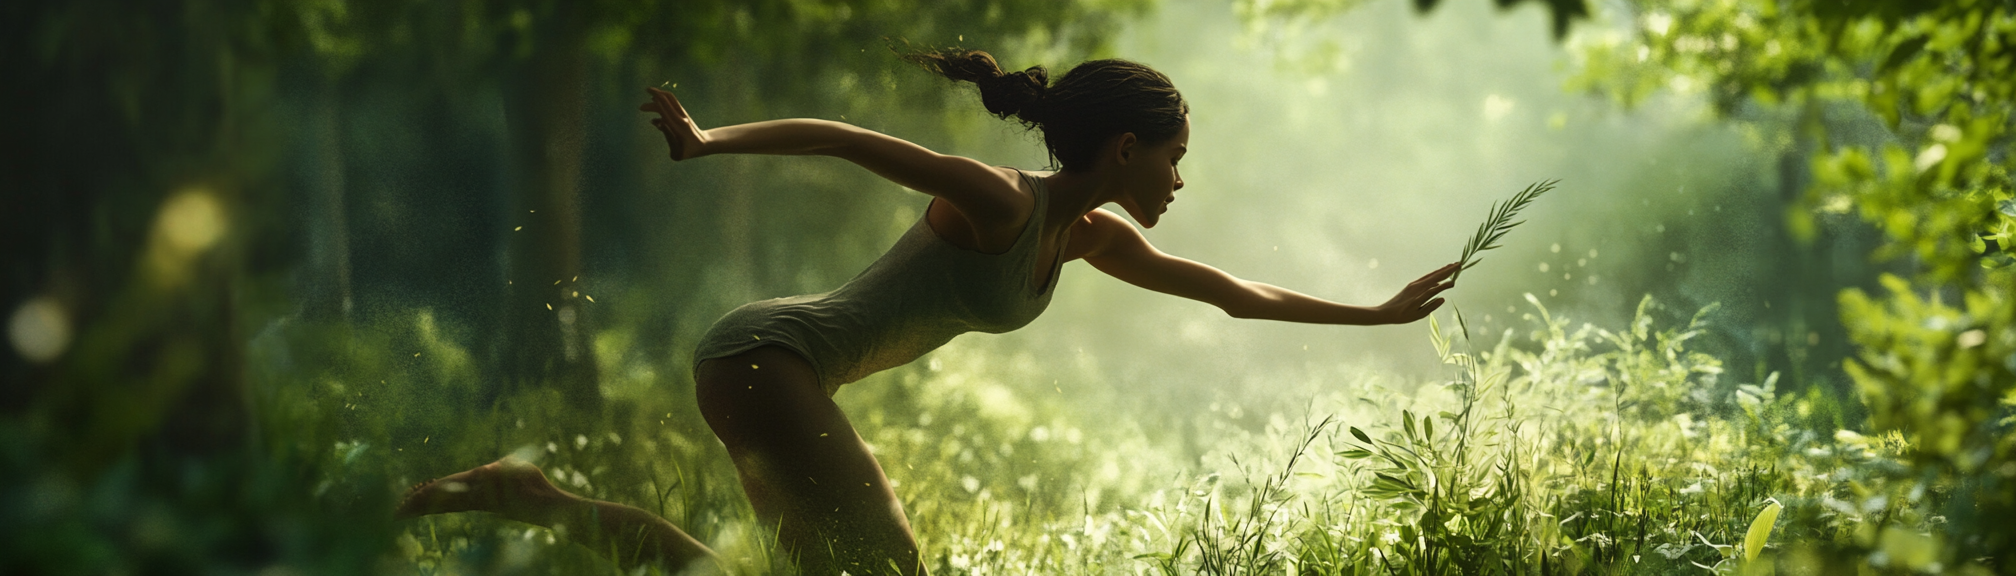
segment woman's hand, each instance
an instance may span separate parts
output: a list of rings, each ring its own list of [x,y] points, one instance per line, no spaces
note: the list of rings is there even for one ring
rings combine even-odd
[[[708,139],[706,131],[699,129],[672,93],[655,88],[646,88],[653,100],[640,106],[639,111],[658,113],[658,117],[650,120],[651,124],[663,134],[670,149],[670,159],[677,161],[705,155]]]
[[[1398,324],[1411,323],[1427,316],[1446,301],[1436,297],[1439,293],[1454,287],[1454,281],[1448,279],[1458,271],[1459,263],[1451,263],[1424,276],[1410,283],[1395,297],[1377,308],[1379,315],[1391,323]]]

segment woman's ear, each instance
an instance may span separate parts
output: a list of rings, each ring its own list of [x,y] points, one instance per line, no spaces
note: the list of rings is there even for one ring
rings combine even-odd
[[[1117,136],[1113,140],[1112,156],[1118,165],[1126,165],[1139,142],[1135,134],[1128,132]]]

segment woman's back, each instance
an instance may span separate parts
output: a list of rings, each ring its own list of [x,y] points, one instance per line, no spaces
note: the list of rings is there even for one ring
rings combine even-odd
[[[959,248],[941,237],[926,217],[919,219],[883,256],[845,285],[826,293],[765,300],[745,305],[727,314],[704,336],[695,356],[695,365],[706,359],[729,356],[764,345],[781,345],[807,358],[820,376],[820,385],[830,395],[841,385],[908,362],[966,332],[1003,333],[1027,325],[1047,307],[1062,259],[1057,257],[1047,274],[1036,275],[1034,268],[1044,261],[1039,249],[1049,194],[1041,179],[1022,174],[1035,191],[1035,208],[1012,246],[1001,254],[987,254]],[[1037,276],[1044,278],[1045,286],[1035,286]]]

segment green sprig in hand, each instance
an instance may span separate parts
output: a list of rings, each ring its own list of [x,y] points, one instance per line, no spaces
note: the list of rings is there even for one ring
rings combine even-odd
[[[1491,209],[1489,218],[1478,229],[1466,245],[1459,261],[1461,265],[1452,279],[1479,262],[1477,255],[1483,251],[1500,247],[1498,241],[1512,228],[1525,221],[1511,221],[1518,213],[1540,196],[1554,188],[1559,180],[1548,180],[1530,185],[1507,201],[1502,203],[1494,203]]]

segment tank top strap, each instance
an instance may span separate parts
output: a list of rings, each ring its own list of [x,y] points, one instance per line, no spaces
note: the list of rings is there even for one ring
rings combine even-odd
[[[1041,178],[1036,178],[1018,168],[1012,168],[1026,181],[1030,183],[1034,194],[1033,208],[1029,218],[1010,252],[1028,252],[1033,254],[1033,247],[1040,245],[1040,238],[1043,225],[1043,220],[1047,213],[1048,192]]]

